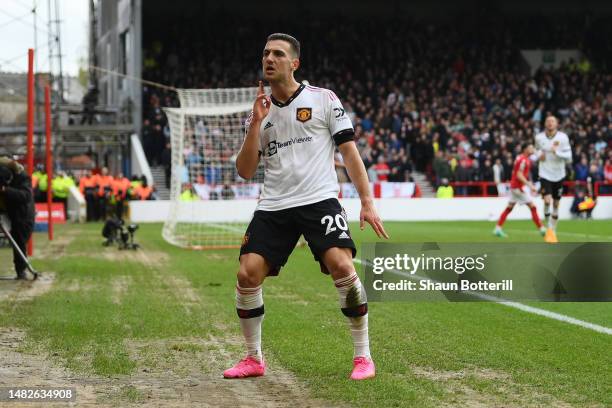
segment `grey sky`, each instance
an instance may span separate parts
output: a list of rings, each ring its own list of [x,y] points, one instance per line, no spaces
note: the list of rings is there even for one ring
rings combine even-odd
[[[38,29],[37,38],[38,45],[37,60],[39,72],[47,72],[49,68],[48,31],[48,6],[49,0],[0,0],[0,71],[17,72],[27,72],[27,48],[34,48],[34,34],[32,8],[36,3],[37,13],[37,25]],[[64,73],[71,75],[76,75],[78,71],[78,58],[87,56],[88,40],[88,0],[57,0],[59,5],[63,61],[62,59]],[[8,23],[16,17],[20,20]],[[52,7],[56,0],[51,0]]]

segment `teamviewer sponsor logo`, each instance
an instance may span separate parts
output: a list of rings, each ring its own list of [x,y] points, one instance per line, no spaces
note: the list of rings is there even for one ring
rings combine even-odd
[[[278,150],[296,144],[309,143],[314,139],[310,136],[302,137],[292,138],[286,141],[282,142],[272,141],[268,143],[266,151],[267,151],[267,157],[270,157],[276,154]]]
[[[277,153],[277,148],[276,141],[272,141],[268,143],[267,150],[267,156],[270,157]]]

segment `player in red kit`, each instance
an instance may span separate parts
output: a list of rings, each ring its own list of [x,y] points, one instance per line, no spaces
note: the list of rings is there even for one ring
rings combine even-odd
[[[530,141],[521,145],[521,154],[516,158],[513,169],[510,186],[511,192],[509,203],[502,213],[493,232],[497,237],[507,237],[502,228],[507,217],[517,203],[527,205],[530,209],[533,221],[543,236],[546,232],[546,228],[542,224],[537,213],[537,209],[533,203],[530,191],[536,193],[537,191],[533,183],[529,180],[531,167],[531,161],[529,157],[534,153],[534,146]]]

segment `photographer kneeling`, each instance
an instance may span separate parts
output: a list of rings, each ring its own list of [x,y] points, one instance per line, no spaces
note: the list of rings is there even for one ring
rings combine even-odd
[[[17,162],[7,157],[0,157],[0,214],[5,213],[10,221],[10,233],[18,247],[25,256],[26,252],[26,245],[33,231],[35,213],[31,179],[24,170],[23,166]],[[26,260],[22,258],[17,249],[13,247],[13,258],[17,279],[27,279],[26,267],[27,265]]]

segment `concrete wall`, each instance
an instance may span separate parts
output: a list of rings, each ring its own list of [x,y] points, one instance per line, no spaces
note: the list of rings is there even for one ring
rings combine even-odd
[[[445,221],[472,220],[495,221],[507,204],[507,199],[502,197],[490,198],[466,198],[444,199],[429,198],[409,199],[379,199],[375,200],[381,218],[386,221]],[[258,200],[233,200],[231,201],[211,201],[181,202],[178,209],[179,221],[192,222],[249,222]],[[171,208],[171,201],[130,201],[131,216],[132,222],[164,222]],[[597,205],[593,212],[593,219],[612,219],[612,197],[599,197]],[[345,208],[350,221],[358,221],[361,202],[357,199],[341,199],[341,203]],[[530,213],[526,206],[519,206],[510,214],[509,219],[530,219]],[[568,197],[561,200],[560,219],[567,219],[571,217],[569,210],[573,199]],[[535,202],[541,215],[542,203],[539,197]]]

